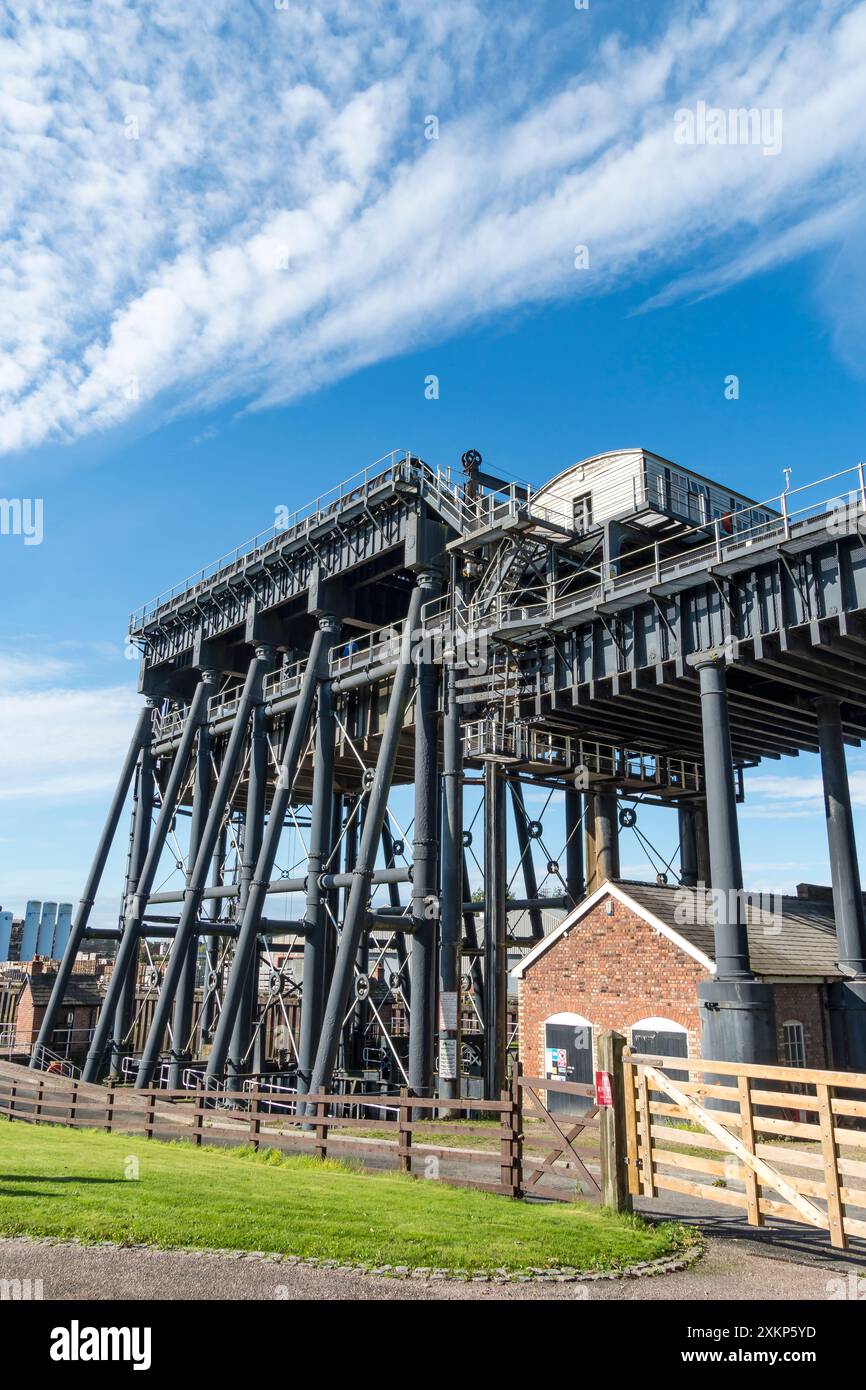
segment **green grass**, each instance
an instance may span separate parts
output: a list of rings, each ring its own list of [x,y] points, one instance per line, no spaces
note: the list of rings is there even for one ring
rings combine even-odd
[[[434,1267],[458,1270],[566,1266],[584,1269],[609,1269],[669,1254],[692,1239],[681,1227],[655,1226],[590,1205],[538,1205],[397,1175],[363,1173],[341,1162],[262,1151],[218,1149],[57,1127],[8,1122],[0,1124],[0,1236],[27,1235],[196,1248],[229,1248],[319,1257],[355,1263]]]

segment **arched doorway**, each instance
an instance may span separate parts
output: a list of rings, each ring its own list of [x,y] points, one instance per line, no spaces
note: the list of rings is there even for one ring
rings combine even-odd
[[[591,1084],[593,1080],[593,1029],[589,1020],[576,1013],[563,1012],[549,1016],[544,1025],[545,1032],[544,1071],[545,1078],[571,1082]],[[581,1115],[594,1102],[588,1097],[579,1097],[551,1090],[547,1092],[547,1107],[551,1112],[558,1111]]]

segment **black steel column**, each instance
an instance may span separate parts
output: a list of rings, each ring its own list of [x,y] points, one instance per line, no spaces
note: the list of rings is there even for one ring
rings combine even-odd
[[[189,885],[185,890],[182,908],[171,952],[138,1069],[135,1087],[142,1089],[149,1087],[160,1052],[190,939],[197,931],[197,922],[207,876],[245,741],[251,712],[260,699],[263,680],[271,659],[271,648],[257,647],[248,669],[198,853],[196,857]]]
[[[408,956],[405,933],[399,931],[394,934],[394,946],[398,964],[401,992],[408,1006],[411,1002],[411,985],[408,969]],[[382,847],[386,868],[396,868],[396,861],[393,837],[386,814],[382,828]],[[396,911],[402,911],[402,905],[399,885],[394,882],[388,884],[389,904]]]
[[[333,793],[336,724],[334,714],[334,698],[330,679],[327,673],[318,686],[312,798],[309,836],[305,922],[309,925],[304,941],[302,1002],[299,1043],[298,1092],[308,1092],[324,1006],[327,961],[326,940],[329,929],[325,890],[320,887],[319,878],[325,869],[332,847]]]
[[[369,1019],[369,1007],[366,994],[356,994],[353,1009],[346,1026],[346,1046],[343,1061],[347,1068],[359,1070],[363,1068],[363,1052]],[[352,842],[347,837],[346,852],[346,868],[350,873],[355,868],[366,812],[366,800],[363,796],[358,799],[357,812],[351,829],[355,832]],[[369,931],[366,926],[360,935],[356,957],[356,979],[368,976],[370,953]],[[348,888],[345,901],[347,905],[352,890]]]
[[[199,942],[199,935],[193,935],[190,941],[185,964],[178,988],[172,1023],[172,1046],[167,1085],[172,1089],[181,1088],[183,1067],[192,1059],[187,1044],[192,1028]],[[199,728],[195,762],[195,775],[190,823],[186,883],[189,887],[190,877],[204,827],[211,787],[211,741],[206,723]]]
[[[484,825],[485,831],[484,882],[484,950],[485,972],[484,1023],[484,1098],[498,1099],[506,1081],[507,977],[506,841],[505,778],[497,763],[487,762],[484,768]]]
[[[146,860],[150,841],[155,788],[154,761],[150,748],[146,746],[142,749],[138,773],[128,874],[123,904],[123,925],[125,929],[126,916],[135,896]],[[126,972],[114,1017],[110,1064],[110,1077],[115,1080],[122,1075],[123,1057],[126,1051],[123,1042],[131,1026],[135,1008],[136,971],[134,967]],[[107,1015],[108,999],[102,1005]]]
[[[409,1086],[415,1094],[426,1096],[432,1094],[434,1070],[434,1043],[437,1019],[437,940],[439,905],[437,876],[439,783],[438,778],[438,669],[424,650],[418,663],[414,732],[414,811],[412,905],[413,928],[409,962],[412,1004],[410,1018],[408,1073]]]
[[[117,1028],[118,1015],[127,989],[134,995],[142,924],[159,862],[174,816],[198,729],[207,712],[207,702],[216,685],[216,672],[204,671],[194,693],[168,778],[155,828],[150,837],[146,860],[140,875],[135,896],[126,910],[124,926],[105,1000],[99,1014],[82,1075],[83,1081],[99,1081],[113,1026]],[[115,1046],[121,1043],[129,1025],[121,1018],[122,1033],[115,1032]]]
[[[260,924],[287,811],[291,802],[294,781],[307,736],[315,697],[320,678],[327,670],[328,657],[337,627],[335,618],[321,618],[311,645],[306,668],[285,746],[269,812],[267,826],[251,883],[220,1016],[206,1072],[206,1084],[221,1078],[230,1043],[231,1034],[255,954]]]
[[[135,771],[141,749],[149,743],[153,711],[152,703],[149,699],[139,715],[85,886],[44,1015],[36,1043],[31,1051],[30,1068],[40,1068],[41,1049],[45,1048],[55,1026],[57,1014],[62,1004],[77,955],[86,933],[91,910],[97,894],[106,862]]]
[[[849,977],[834,984],[830,991],[830,1002],[834,1061],[837,1066],[866,1072],[866,923],[857,853],[839,701],[827,698],[816,702],[825,809],[839,965]]]
[[[526,899],[532,901],[538,900],[538,887],[529,832],[529,821],[526,810],[522,785],[517,778],[512,778],[509,782]],[[528,911],[533,940],[541,940],[544,934],[541,908],[532,907]]]
[[[680,882],[682,886],[693,887],[698,884],[698,854],[694,805],[690,802],[680,802],[677,808],[678,818],[680,871]]]
[[[209,1041],[213,1030],[217,1009],[217,994],[219,987],[220,937],[212,934],[207,939],[204,990],[199,1025],[200,1046]],[[226,851],[226,825],[222,826],[212,860],[211,883],[213,887],[222,886],[224,879],[224,866]],[[216,923],[220,915],[220,900],[214,897],[209,904],[209,918]]]
[[[702,1011],[702,1056],[721,1060],[768,1062],[775,1058],[772,988],[757,981],[751,973],[745,910],[724,660],[712,651],[691,659],[699,673],[710,856],[713,886],[714,952],[717,968],[715,978],[698,986]]]
[[[484,1017],[484,967],[479,950],[478,933],[475,913],[470,909],[463,912],[463,938],[469,954],[470,964],[469,973],[471,977],[473,990],[479,1013]],[[462,858],[463,872],[464,910],[467,906],[465,896],[469,889],[470,877],[467,857],[465,849]]]
[[[237,920],[242,922],[263,838],[267,776],[268,746],[264,705],[258,704],[253,712],[250,727],[250,746],[246,806],[241,848],[241,861],[237,907]],[[247,1069],[245,1063],[258,994],[258,972],[259,956],[257,948],[246,969],[246,987],[242,990],[231,1038],[227,1071],[227,1089],[241,1089],[241,1076]]]
[[[694,822],[696,846],[697,868],[697,883],[707,888],[711,887],[712,879],[710,861],[706,801],[702,799],[695,803],[694,812]]]
[[[413,673],[412,654],[412,634],[418,628],[422,603],[429,597],[435,582],[433,576],[421,575],[411,595],[404,631],[400,658],[395,673],[377,762],[371,786],[362,839],[324,1015],[311,1086],[313,1092],[324,1092],[330,1083],[339,1044],[342,1021],[347,1011],[352,985],[355,959],[361,935],[367,928],[367,911],[371,879],[381,835]]]
[[[441,862],[440,925],[440,979],[441,1025],[439,1044],[439,1096],[446,1100],[460,1097],[461,1007],[461,949],[464,881],[463,876],[462,817],[462,744],[455,668],[451,664],[446,673],[446,705],[443,732],[443,774],[444,790]]]
[[[584,878],[583,843],[581,831],[581,794],[579,790],[567,788],[565,792],[566,871],[566,890],[573,906],[577,905],[583,898],[585,889]]]

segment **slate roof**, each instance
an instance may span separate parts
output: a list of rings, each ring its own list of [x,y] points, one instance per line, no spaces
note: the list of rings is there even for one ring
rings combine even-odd
[[[96,977],[73,974],[64,994],[63,1006],[99,1007],[103,999]],[[34,1007],[44,1006],[48,1004],[56,976],[55,971],[28,977]]]
[[[804,900],[795,896],[751,893],[745,896],[751,967],[757,975],[770,978],[841,978],[832,902]],[[575,909],[512,973],[519,974],[552,945],[572,923],[577,924],[584,912],[610,890],[619,898],[629,900],[638,911],[659,923],[670,936],[677,937],[712,962],[713,956],[712,902],[700,890],[620,879],[605,885]]]
[[[745,898],[751,966],[755,973],[764,976],[842,976],[837,964],[838,951],[832,903],[804,900],[794,896],[756,893]],[[641,906],[712,959],[714,946],[712,920],[702,920],[701,903],[696,890],[621,880],[617,885]],[[696,894],[694,922],[676,920],[684,914],[675,911],[684,891]]]

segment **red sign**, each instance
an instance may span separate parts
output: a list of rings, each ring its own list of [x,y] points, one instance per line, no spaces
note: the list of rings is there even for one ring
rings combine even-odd
[[[603,1071],[596,1071],[595,1076],[596,1104],[600,1107],[611,1107],[613,1104],[611,1075]]]

